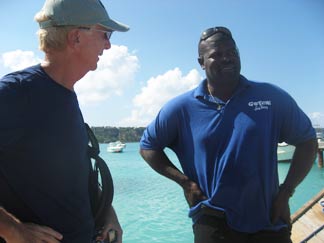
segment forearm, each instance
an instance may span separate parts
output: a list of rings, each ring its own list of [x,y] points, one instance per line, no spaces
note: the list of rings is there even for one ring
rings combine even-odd
[[[3,208],[0,207],[0,236],[7,242],[19,242],[23,243],[28,242],[42,242],[55,243],[59,243],[63,236],[58,232],[46,226],[42,226],[31,223],[23,223],[21,222]]]
[[[101,242],[107,239],[109,239],[109,243],[110,241],[114,241],[116,240],[116,243],[121,243],[122,241],[122,236],[123,232],[116,213],[113,207],[114,206],[111,206],[106,215],[106,221],[104,226],[99,233],[96,238],[96,240]]]
[[[301,182],[306,176],[311,168],[312,168],[314,161],[316,157],[317,143],[316,139],[312,139],[297,145],[294,153],[288,173],[283,184],[284,184],[284,188],[288,191],[293,192],[294,190]]]
[[[181,186],[184,191],[184,195],[190,208],[191,207],[202,201],[207,199],[206,197],[197,183],[193,181],[187,176],[180,171],[168,158],[164,152],[165,151],[144,150],[140,150],[140,153],[144,159],[155,171],[164,176],[172,180]]]
[[[294,153],[288,173],[283,184],[281,185],[273,203],[272,210],[271,219],[274,224],[280,218],[286,222],[290,229],[291,226],[290,221],[289,197],[291,197],[295,189],[308,173],[312,166],[314,162],[316,153],[317,145],[317,140],[313,139],[297,145]]]
[[[140,153],[143,158],[155,171],[164,176],[174,181],[182,187],[184,187],[186,183],[190,181],[188,177],[185,175],[172,163],[164,152],[165,151],[146,150],[140,149]]]
[[[111,206],[107,214],[108,214],[107,216],[109,223],[113,224],[117,224],[120,225],[118,219],[117,215],[113,207],[114,206]]]

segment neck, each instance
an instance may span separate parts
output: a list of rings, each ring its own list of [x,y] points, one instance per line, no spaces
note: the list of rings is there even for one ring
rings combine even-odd
[[[74,89],[74,84],[83,77],[86,73],[87,72],[80,72],[79,69],[73,60],[66,55],[62,55],[61,53],[56,53],[55,56],[50,55],[46,55],[45,59],[41,64],[41,65],[44,70],[54,81],[68,89],[73,91]]]
[[[214,83],[216,82],[211,82],[207,80],[207,89],[210,95],[214,96],[220,99],[225,102],[229,100],[231,98],[235,91],[239,83],[239,81],[232,83],[227,83],[224,85]]]

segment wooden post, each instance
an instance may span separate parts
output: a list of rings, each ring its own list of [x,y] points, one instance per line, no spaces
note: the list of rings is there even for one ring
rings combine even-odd
[[[319,168],[323,168],[323,149],[318,149],[318,166]]]

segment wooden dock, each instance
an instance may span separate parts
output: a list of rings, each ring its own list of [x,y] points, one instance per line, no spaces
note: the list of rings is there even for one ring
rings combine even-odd
[[[319,193],[303,206],[296,212],[291,216],[292,220],[292,233],[291,238],[294,243],[324,243],[324,207],[319,203],[324,201],[324,188]]]

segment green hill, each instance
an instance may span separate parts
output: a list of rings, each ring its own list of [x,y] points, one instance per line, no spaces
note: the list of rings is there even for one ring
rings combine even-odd
[[[118,140],[124,142],[139,142],[144,130],[145,130],[145,127],[118,127],[120,128],[115,127],[111,127],[107,126],[109,127],[91,127],[98,140],[99,143],[106,143],[113,142]]]

